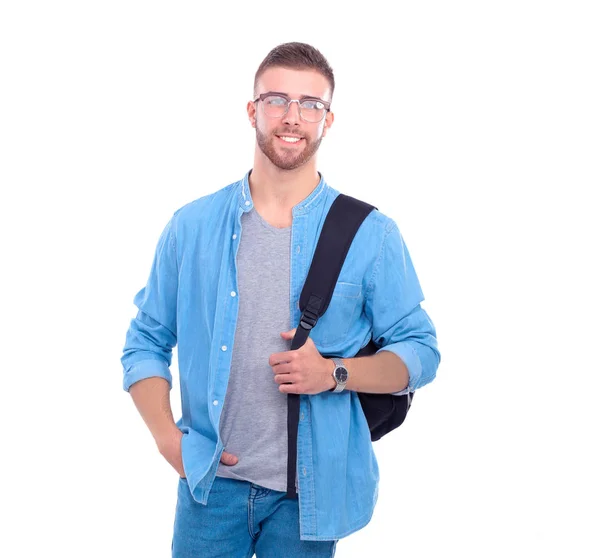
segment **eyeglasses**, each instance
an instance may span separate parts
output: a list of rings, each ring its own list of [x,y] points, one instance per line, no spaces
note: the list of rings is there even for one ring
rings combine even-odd
[[[287,113],[292,102],[298,103],[300,116],[302,120],[312,123],[320,122],[324,117],[326,112],[330,111],[330,103],[318,98],[305,97],[300,100],[296,99],[289,99],[288,95],[270,92],[259,95],[253,102],[262,101],[263,111],[266,116],[276,118],[282,117]]]

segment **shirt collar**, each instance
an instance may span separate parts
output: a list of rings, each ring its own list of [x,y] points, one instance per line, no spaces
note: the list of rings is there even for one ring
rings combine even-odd
[[[320,181],[309,195],[295,206],[292,211],[294,216],[305,214],[318,207],[325,198],[324,194],[327,186],[322,174],[319,172]],[[254,206],[250,190],[248,178],[252,170],[249,170],[240,182],[240,186],[238,190],[238,202],[240,207],[246,212],[251,210]]]

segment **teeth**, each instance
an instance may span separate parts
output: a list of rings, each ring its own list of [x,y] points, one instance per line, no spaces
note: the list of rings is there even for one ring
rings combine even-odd
[[[296,138],[283,136],[279,136],[281,139],[287,142],[291,143],[295,143],[299,141],[300,141],[301,138]]]

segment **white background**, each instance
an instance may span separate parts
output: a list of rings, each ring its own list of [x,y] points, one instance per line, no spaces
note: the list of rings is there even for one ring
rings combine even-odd
[[[442,359],[437,379],[418,393],[406,424],[375,445],[381,472],[380,499],[370,525],[338,543],[337,556],[600,557],[598,297],[598,210],[600,126],[599,19],[594,2],[522,1],[429,1],[389,3],[266,2],[228,3],[123,1],[33,2],[13,0],[0,7],[0,225],[2,229],[2,454],[2,556],[169,557],[178,475],[159,454],[129,395],[122,390],[121,353],[130,319],[136,314],[132,296],[145,284],[159,234],[172,213],[182,205],[241,178],[252,165],[254,136],[245,114],[255,70],[272,46],[294,40],[309,42],[324,52],[336,73],[335,124],[319,151],[319,168],[331,186],[372,203],[399,223],[427,298],[423,304],[437,327]],[[172,406],[178,419],[180,408],[175,358]]]

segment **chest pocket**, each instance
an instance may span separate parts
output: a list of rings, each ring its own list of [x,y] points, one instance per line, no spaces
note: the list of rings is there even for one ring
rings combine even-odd
[[[311,334],[314,340],[319,342],[323,346],[334,344],[342,339],[347,335],[351,325],[358,317],[362,307],[362,288],[360,284],[344,282],[337,282],[328,308],[324,315],[320,319]]]

